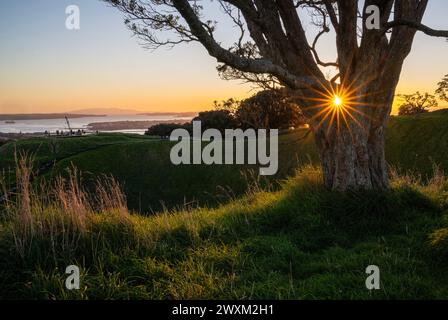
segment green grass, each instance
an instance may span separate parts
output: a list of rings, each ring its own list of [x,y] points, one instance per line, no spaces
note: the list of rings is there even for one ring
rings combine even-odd
[[[408,117],[394,117],[390,122],[386,136],[386,156],[389,163],[405,170],[410,170],[428,177],[432,172],[432,164],[435,163],[441,166],[443,170],[448,171],[448,112],[443,112],[442,111]]]
[[[35,155],[35,160],[39,163],[66,158],[72,155],[90,151],[105,146],[126,143],[138,142],[151,139],[145,136],[118,134],[102,134],[80,137],[36,138],[23,139],[5,144],[1,147],[0,151],[2,156],[0,159],[0,165],[2,168],[15,167],[14,158],[14,149],[18,151],[23,150],[29,151]],[[53,144],[55,147],[51,148]]]
[[[57,159],[54,169],[42,174],[49,181],[73,163],[84,172],[82,180],[85,186],[93,185],[100,173],[111,173],[118,179],[125,191],[131,208],[153,207],[160,199],[173,201],[166,207],[176,207],[191,199],[198,199],[201,207],[166,210],[152,216],[139,216],[119,201],[111,201],[117,196],[113,188],[107,191],[113,195],[99,208],[72,187],[30,191],[29,207],[25,191],[20,193],[16,200],[0,207],[0,298],[7,299],[264,299],[448,299],[448,180],[439,169],[433,174],[434,162],[447,171],[448,114],[440,113],[414,117],[394,117],[390,122],[387,139],[387,156],[390,164],[400,168],[391,172],[392,189],[387,193],[367,192],[340,193],[327,191],[322,187],[320,171],[308,165],[284,179],[297,164],[318,163],[311,135],[302,140],[303,130],[280,138],[280,162],[282,166],[275,187],[268,190],[265,184],[247,180],[232,166],[171,166],[168,160],[170,142],[127,135],[105,135],[61,140],[57,154],[49,154],[48,139],[23,140],[17,143],[18,148],[35,151],[37,162],[43,163]],[[65,268],[73,263],[81,268],[81,290],[65,290]],[[365,286],[367,265],[378,265],[381,273],[381,290],[368,291]],[[4,169],[13,163],[13,143],[0,146],[0,163]],[[220,186],[228,186],[225,196],[217,199],[212,191]]]
[[[36,154],[36,169],[43,164],[49,164],[52,169],[44,172],[46,178],[61,174],[73,164],[83,172],[86,183],[93,181],[101,174],[111,174],[121,182],[128,199],[128,204],[131,209],[146,213],[167,208],[183,207],[186,203],[190,206],[212,206],[227,201],[244,193],[250,185],[241,173],[257,169],[253,167],[237,166],[211,166],[199,165],[173,166],[169,160],[169,153],[172,143],[148,137],[122,134],[102,134],[94,136],[54,139],[40,138],[24,140],[0,146],[0,170],[7,170],[14,167],[14,149],[26,150]],[[435,112],[413,117],[393,117],[390,121],[386,137],[386,157],[391,166],[426,176],[431,176],[434,163],[440,165],[441,169],[448,171],[448,112]],[[290,134],[282,135],[279,141],[279,173],[268,181],[276,186],[276,182],[290,175],[298,165],[319,163],[312,134],[306,135],[306,131],[299,130]],[[10,184],[14,183],[14,173],[8,175]]]
[[[408,178],[394,178],[392,190],[388,193],[356,192],[344,194],[325,191],[321,185],[320,172],[309,167],[283,183],[277,192],[250,192],[245,197],[214,209],[205,208],[165,213],[149,217],[128,214],[111,209],[89,214],[82,226],[71,222],[66,214],[53,208],[35,208],[35,227],[32,239],[25,237],[27,229],[13,218],[4,219],[0,229],[0,298],[63,299],[373,299],[448,299],[447,250],[430,245],[430,235],[435,231],[448,226],[444,216],[448,215],[448,180],[440,178],[427,185],[408,182]],[[81,290],[68,291],[64,286],[66,265],[78,265],[82,271]],[[381,273],[381,290],[370,291],[365,288],[366,267],[373,264],[379,266]],[[17,239],[22,239],[26,245],[17,251]]]
[[[103,134],[98,136],[75,137],[67,139],[48,139],[44,138],[24,140],[8,144],[0,148],[0,169],[15,168],[14,151],[26,151],[35,155],[35,169],[49,163],[48,170],[43,171],[41,176],[48,180],[65,172],[72,164],[82,171],[85,184],[91,184],[100,174],[111,174],[121,183],[127,196],[129,207],[133,210],[146,213],[174,207],[209,205],[215,205],[232,199],[244,193],[251,184],[247,177],[258,170],[255,166],[233,165],[188,165],[176,166],[172,164],[169,158],[170,149],[175,143],[142,136],[115,134]],[[291,154],[286,150],[292,147],[305,150],[303,162],[317,161],[317,156],[313,150],[312,135],[307,135],[306,143],[298,144],[297,140],[307,132],[300,132],[282,136],[280,140],[280,148],[285,151],[279,154],[280,169],[277,175],[269,180],[263,178],[265,184],[284,178],[293,171],[299,158],[295,153]],[[9,170],[8,180],[10,185],[15,181],[13,170]],[[58,146],[57,153],[52,152],[54,143]]]

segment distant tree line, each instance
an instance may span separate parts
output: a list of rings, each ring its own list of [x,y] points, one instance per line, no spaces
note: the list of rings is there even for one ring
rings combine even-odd
[[[214,110],[201,112],[191,121],[201,121],[202,130],[216,129],[222,132],[226,129],[235,129],[240,128],[245,130],[250,128],[257,129],[273,129],[286,130],[300,126],[305,124],[305,120],[298,106],[290,101],[282,90],[278,89],[262,90],[249,98],[242,101],[239,101],[232,98],[221,102],[214,101]],[[173,130],[179,128],[187,129],[191,134],[192,128],[192,122],[182,124],[168,123],[155,125],[148,129],[146,134],[163,138],[168,138]]]

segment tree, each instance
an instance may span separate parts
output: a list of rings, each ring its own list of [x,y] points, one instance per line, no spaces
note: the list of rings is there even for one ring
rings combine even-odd
[[[215,110],[226,110],[230,112],[230,114],[234,115],[236,112],[240,104],[240,101],[236,99],[232,98],[229,98],[229,99],[219,102],[215,100],[213,103]]]
[[[167,139],[171,134],[172,131],[179,128],[186,128],[190,125],[187,123],[183,124],[175,123],[161,123],[151,126],[145,133],[145,135],[156,136],[158,136],[163,139]]]
[[[384,134],[404,61],[410,52],[415,34],[419,30],[431,36],[448,38],[448,31],[435,30],[421,23],[429,0],[219,0],[207,3],[189,0],[105,0],[126,14],[126,23],[135,35],[149,48],[195,42],[200,43],[219,63],[218,70],[225,79],[239,79],[264,86],[282,86],[288,91],[288,95],[299,105],[314,133],[322,164],[325,185],[330,189],[340,190],[355,189],[387,189],[388,183],[384,147]],[[229,18],[241,32],[233,45],[226,47],[217,39],[216,22],[205,16],[207,12],[202,5],[220,5],[222,14]],[[317,45],[319,38],[334,30],[337,58],[336,62],[323,62],[319,57]],[[313,35],[305,32],[306,26],[303,17],[308,14],[318,30]],[[335,68],[337,73],[330,81],[325,77],[323,68]]]
[[[399,115],[412,115],[424,113],[428,112],[430,109],[439,106],[435,96],[428,93],[421,94],[418,90],[416,93],[407,95],[403,94],[397,95],[404,100],[404,103],[400,105],[399,110]]]
[[[197,117],[194,118],[193,121],[201,121],[201,129],[203,130],[212,129],[216,129],[222,132],[226,129],[230,129],[237,128],[238,124],[231,112],[229,110],[222,109],[218,110],[215,110],[200,112]]]
[[[287,96],[284,95],[281,90],[264,90],[241,102],[235,114],[238,121],[243,128],[250,128],[259,129],[263,128],[270,129],[287,129],[298,126],[305,123],[304,119],[299,108],[296,104],[289,101]]]
[[[441,100],[448,102],[448,73],[442,80],[442,81],[438,83],[438,88],[435,93],[439,98]]]

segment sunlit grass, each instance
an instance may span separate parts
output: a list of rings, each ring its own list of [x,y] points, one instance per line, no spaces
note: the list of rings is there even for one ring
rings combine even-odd
[[[110,204],[96,208],[75,185],[67,189],[62,197],[85,208],[80,223],[70,208],[51,201],[46,206],[30,191],[28,211],[31,215],[31,224],[17,222],[15,202],[11,202],[6,219],[0,225],[0,277],[2,281],[0,298],[80,299],[208,299],[309,299],[444,298],[448,297],[448,287],[436,260],[443,255],[433,256],[428,236],[440,225],[440,215],[443,207],[439,197],[447,192],[448,184],[441,172],[428,185],[417,179],[393,175],[393,189],[387,193],[365,192],[343,194],[325,191],[320,170],[308,166],[283,183],[282,188],[274,192],[264,191],[255,185],[244,197],[215,209],[204,208],[165,212],[153,217],[145,217],[129,213],[124,207],[120,196],[113,201],[119,193],[115,188],[98,193]],[[372,292],[365,289],[365,267],[373,263],[381,266],[383,290]],[[79,265],[82,276],[80,290],[69,291],[64,288],[65,267],[71,264]],[[14,239],[22,239],[19,247]]]

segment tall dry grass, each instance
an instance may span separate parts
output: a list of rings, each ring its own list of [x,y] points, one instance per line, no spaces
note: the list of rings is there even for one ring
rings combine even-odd
[[[33,156],[25,153],[15,155],[16,163],[16,190],[8,195],[2,206],[14,239],[14,249],[20,257],[24,257],[30,253],[34,241],[48,241],[55,254],[61,250],[65,252],[72,252],[77,250],[80,238],[89,233],[92,223],[99,214],[111,214],[114,218],[127,225],[131,223],[129,211],[126,204],[126,198],[119,184],[113,177],[105,176],[98,178],[95,184],[95,192],[89,194],[84,187],[80,172],[73,165],[64,176],[59,176],[50,182],[46,182],[42,179],[39,184],[33,181]]]
[[[442,206],[448,206],[448,178],[442,168],[437,164],[433,162],[433,174],[429,177],[425,177],[418,173],[409,171],[403,172],[395,167],[391,167],[389,171],[390,179],[392,188],[408,187],[413,188],[424,194]]]

